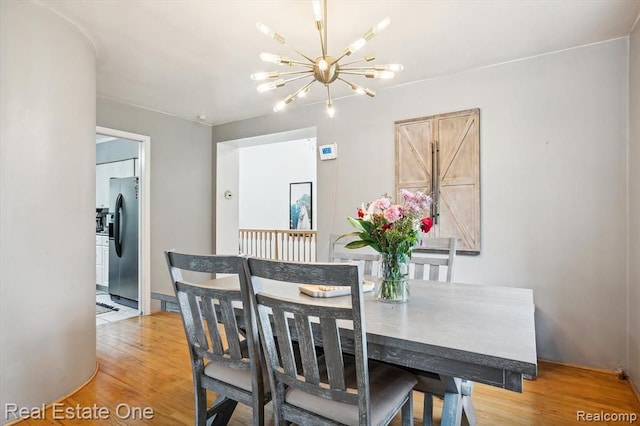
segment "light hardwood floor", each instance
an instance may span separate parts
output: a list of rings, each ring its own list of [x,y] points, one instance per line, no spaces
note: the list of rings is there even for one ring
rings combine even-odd
[[[27,419],[19,425],[73,425],[121,425],[136,424],[171,425],[193,425],[192,379],[185,338],[179,315],[163,312],[97,326],[97,352],[100,368],[95,378],[82,389],[63,401],[56,416],[48,409],[43,420]],[[577,412],[596,413],[635,413],[640,419],[640,405],[627,382],[619,380],[615,375],[548,363],[539,362],[539,377],[534,381],[525,381],[524,392],[520,394],[484,385],[475,385],[473,397],[479,425],[567,425],[584,423],[577,420]],[[104,421],[59,419],[63,409],[71,409],[76,414],[78,405],[82,409],[89,407],[106,407],[110,417]],[[229,425],[250,425],[250,409],[239,405]],[[150,407],[153,411],[153,419],[125,419],[128,407],[136,407],[138,417],[144,417],[139,409]],[[416,392],[414,403],[416,425],[422,421],[422,395]],[[437,425],[442,404],[436,399],[434,406]],[[397,417],[392,424],[401,425]],[[271,416],[269,404],[266,415]],[[118,404],[128,404],[118,409]]]

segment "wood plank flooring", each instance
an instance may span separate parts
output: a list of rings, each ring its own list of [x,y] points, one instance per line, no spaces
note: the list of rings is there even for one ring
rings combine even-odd
[[[97,326],[97,351],[100,370],[94,379],[82,389],[63,401],[56,416],[49,407],[43,419],[27,419],[19,425],[193,425],[193,404],[191,371],[183,328],[178,314],[163,312]],[[479,425],[568,425],[586,423],[578,421],[577,412],[596,413],[636,413],[640,425],[640,403],[633,393],[628,382],[619,380],[615,375],[548,363],[539,362],[539,377],[534,381],[525,381],[524,392],[520,394],[484,385],[475,384],[473,398]],[[82,410],[93,410],[94,415],[103,406],[108,410],[108,418],[104,420],[91,420],[64,418],[65,409],[83,415]],[[240,426],[250,424],[250,410],[239,404],[229,425]],[[416,425],[422,422],[422,395],[415,392],[414,413]],[[440,425],[441,401],[434,401],[435,424]],[[149,407],[153,410],[153,419],[145,419],[142,410]],[[270,403],[267,407],[267,416],[271,416]],[[392,424],[401,425],[398,416]],[[611,422],[608,424],[622,424],[625,422]]]

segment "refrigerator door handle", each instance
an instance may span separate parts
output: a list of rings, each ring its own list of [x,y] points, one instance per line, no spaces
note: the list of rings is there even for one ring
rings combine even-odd
[[[115,250],[118,257],[122,257],[122,250],[121,227],[121,213],[123,202],[123,196],[120,192],[116,199],[115,206],[114,229],[114,238]]]

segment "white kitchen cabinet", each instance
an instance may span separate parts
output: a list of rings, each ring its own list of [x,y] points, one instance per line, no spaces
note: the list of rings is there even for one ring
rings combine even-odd
[[[96,165],[96,208],[108,208],[110,191],[109,186],[109,181],[111,177],[128,177],[135,176],[135,160],[133,159],[126,160]]]
[[[104,235],[96,235],[96,284],[102,286],[108,286],[108,271],[109,243],[108,236]]]
[[[111,164],[117,165],[118,171],[118,175],[113,177],[131,177],[136,176],[135,171],[135,165],[136,159],[130,159],[122,161],[116,162]]]
[[[108,287],[109,279],[109,253],[108,238],[105,246],[103,246],[102,257],[102,285],[106,287]]]
[[[97,164],[96,167],[96,208],[108,208],[109,188],[109,177],[110,169],[109,164]]]
[[[103,247],[98,245],[96,245],[96,284],[99,285],[103,285],[103,274],[102,257],[103,259],[102,251]]]

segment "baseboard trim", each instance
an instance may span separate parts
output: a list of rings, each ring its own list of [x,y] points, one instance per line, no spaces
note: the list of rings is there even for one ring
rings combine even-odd
[[[74,390],[69,393],[50,403],[45,405],[45,411],[49,408],[51,408],[53,404],[59,403],[70,397],[81,390],[89,384],[96,376],[99,370],[99,363],[100,362],[96,361],[96,366],[93,373],[87,380]],[[3,425],[6,426],[11,426],[19,423],[30,418],[30,415],[15,419]],[[44,418],[44,413],[42,413],[40,418]]]
[[[637,384],[629,377],[628,381],[633,392],[639,403],[640,401],[640,387],[635,385]]]
[[[538,362],[546,363],[561,366],[574,368],[594,372],[615,376],[617,377],[619,374],[617,371],[586,366],[568,363],[551,360],[542,359],[538,359]]]

